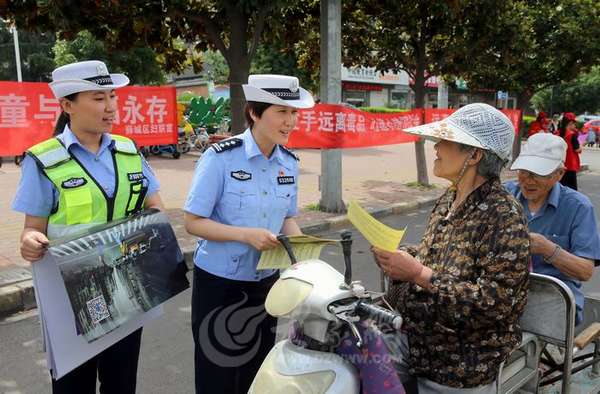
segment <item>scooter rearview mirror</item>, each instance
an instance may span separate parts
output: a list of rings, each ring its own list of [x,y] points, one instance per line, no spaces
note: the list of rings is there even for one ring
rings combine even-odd
[[[345,265],[344,280],[346,285],[350,285],[352,281],[352,272],[351,255],[352,235],[352,231],[346,230],[341,233],[341,241],[344,259]]]
[[[286,235],[282,234],[281,234],[277,236],[277,240],[282,244],[288,255],[290,259],[292,264],[296,264],[297,262],[295,255],[294,255],[292,247]]]

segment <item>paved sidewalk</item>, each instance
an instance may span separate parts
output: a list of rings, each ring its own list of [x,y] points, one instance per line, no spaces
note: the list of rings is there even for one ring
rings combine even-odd
[[[343,198],[345,202],[355,199],[378,216],[396,214],[430,204],[443,192],[447,182],[430,174],[430,181],[437,186],[430,189],[408,186],[416,180],[416,171],[413,143],[369,148],[343,150]],[[20,169],[7,159],[0,169],[0,215],[2,219],[0,229],[0,316],[35,307],[29,264],[20,257],[18,250],[18,241],[23,225],[23,215],[9,210],[20,178]],[[189,154],[176,161],[169,157],[150,157],[149,161],[161,183],[161,194],[182,249],[189,257],[195,246],[196,238],[185,233],[182,209],[191,181],[197,156]],[[320,150],[297,150],[300,157],[300,175],[298,205],[301,211],[297,219],[304,232],[313,233],[347,225],[346,216],[319,212],[315,208],[320,198],[318,181],[321,170]],[[434,157],[433,144],[427,142],[426,151],[429,171]]]

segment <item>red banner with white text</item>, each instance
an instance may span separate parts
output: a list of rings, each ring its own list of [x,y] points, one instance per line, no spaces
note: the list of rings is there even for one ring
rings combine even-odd
[[[319,104],[312,108],[299,111],[298,122],[288,144],[291,148],[353,148],[404,143],[417,141],[417,137],[406,133],[402,130],[422,123],[441,120],[454,111],[442,109],[416,109],[408,112],[388,113],[370,113],[346,107],[342,105]],[[60,110],[59,102],[53,96],[47,83],[17,82],[0,82],[0,156],[18,155],[34,144],[50,137]],[[130,137],[140,146],[177,143],[176,104],[176,93],[174,87],[145,87],[131,86],[117,90],[118,106],[112,132]],[[521,118],[521,110],[504,110],[503,112],[510,118],[517,131]]]
[[[0,156],[8,156],[19,155],[36,143],[43,141],[51,136],[57,119],[61,111],[58,101],[53,95],[47,83],[21,82],[0,82]],[[140,146],[177,143],[176,107],[176,95],[174,87],[145,87],[131,86],[116,90],[118,105],[112,132],[130,137]]]
[[[417,141],[418,138],[402,131],[403,129],[422,124],[422,110],[418,109],[406,112],[390,113],[371,113],[349,108],[342,105],[318,104],[313,108],[299,111],[296,127],[291,135],[287,146],[294,148],[351,148],[404,143]]]
[[[425,109],[425,123],[428,123],[442,120],[451,114],[456,110],[454,109]],[[515,135],[518,135],[519,128],[521,120],[521,110],[503,109],[501,110],[509,119],[512,123],[515,130]]]
[[[342,105],[318,104],[310,109],[300,110],[296,127],[291,135],[287,146],[291,148],[322,148],[326,149],[339,148],[354,148],[405,143],[417,141],[417,137],[404,132],[405,128],[442,120],[455,111],[454,109],[415,109],[407,112],[389,113],[371,113],[349,108]],[[502,110],[509,118],[513,124],[517,136],[521,117],[521,110]]]

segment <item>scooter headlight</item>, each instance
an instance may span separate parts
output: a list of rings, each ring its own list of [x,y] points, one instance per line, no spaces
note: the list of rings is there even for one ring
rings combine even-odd
[[[265,304],[266,311],[272,316],[277,317],[283,317],[289,314],[301,304],[310,294],[313,288],[311,284],[294,278],[278,279],[268,293]]]

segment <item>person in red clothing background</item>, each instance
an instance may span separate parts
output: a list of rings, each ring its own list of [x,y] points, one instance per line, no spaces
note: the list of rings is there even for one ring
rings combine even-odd
[[[536,120],[530,124],[530,126],[528,132],[528,137],[530,137],[535,134],[539,132],[547,132],[547,128],[548,122],[546,113],[542,111],[540,111],[537,116]]]
[[[577,190],[577,173],[580,168],[580,159],[579,155],[582,150],[578,140],[578,135],[576,127],[576,123],[575,114],[571,112],[563,113],[563,116],[560,122],[557,134],[564,139],[567,144],[567,152],[565,162],[565,172],[560,181],[562,185],[570,187],[575,190]]]

